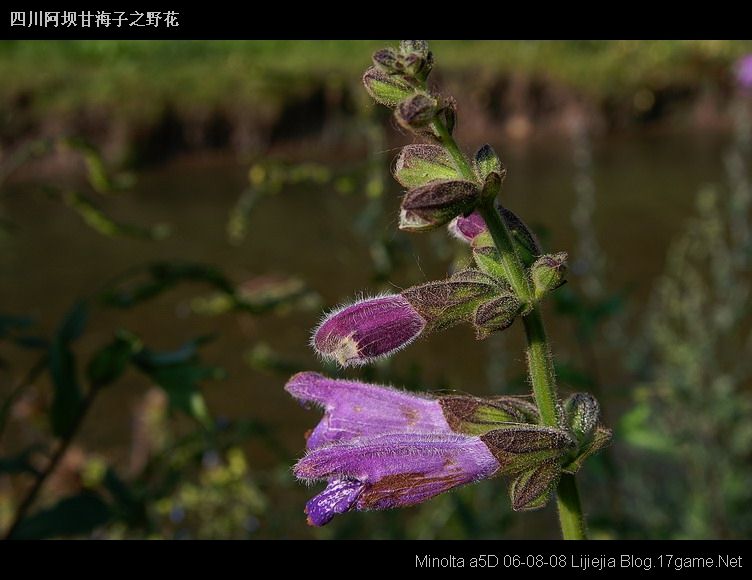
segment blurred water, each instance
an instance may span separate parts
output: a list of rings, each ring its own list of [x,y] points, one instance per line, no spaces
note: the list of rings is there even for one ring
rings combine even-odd
[[[169,222],[175,227],[172,237],[159,243],[104,238],[83,226],[75,213],[32,192],[23,182],[9,186],[4,208],[16,225],[15,234],[0,244],[0,311],[34,316],[44,330],[50,331],[75,298],[94,291],[103,281],[145,261],[178,259],[214,263],[237,281],[267,273],[295,274],[305,280],[330,307],[362,291],[374,290],[368,244],[355,233],[352,223],[367,201],[358,191],[344,197],[329,188],[294,187],[259,202],[252,213],[248,238],[240,247],[226,241],[225,226],[228,212],[246,184],[247,167],[230,158],[207,161],[185,159],[141,174],[133,191],[105,201],[110,212],[119,219],[141,223]],[[630,320],[636,322],[653,280],[662,268],[666,248],[692,211],[698,185],[722,180],[724,138],[707,135],[643,135],[593,141],[593,181],[597,195],[593,229],[607,259],[605,287],[629,290]],[[229,379],[205,387],[208,406],[217,417],[261,417],[273,426],[293,455],[302,452],[303,432],[315,425],[317,414],[300,409],[282,390],[285,377],[251,371],[242,358],[247,349],[258,340],[314,369],[319,368],[308,347],[309,333],[320,313],[298,312],[260,317],[232,314],[208,317],[191,313],[187,303],[199,289],[185,286],[131,311],[98,311],[80,348],[84,353],[103,343],[119,325],[142,335],[152,347],[170,349],[191,336],[215,332],[219,336],[205,351],[207,360],[226,367]],[[548,249],[575,251],[576,243],[570,215],[574,201],[573,177],[575,173],[569,140],[521,144],[493,143],[509,170],[503,194],[505,204],[545,233]],[[395,357],[395,370],[407,373],[418,364],[425,387],[451,387],[477,393],[488,392],[487,349],[476,346],[470,329],[462,327],[426,339]],[[134,406],[145,388],[142,377],[128,375],[99,400],[83,430],[82,439],[88,447],[124,461]],[[445,275],[453,253],[442,232],[410,237],[396,230],[397,186],[388,191],[380,227],[390,238],[404,238],[410,250],[389,279],[396,289]],[[549,323],[555,355],[566,361],[578,356],[569,325],[553,320]],[[522,371],[521,327],[513,326],[503,342],[509,378]],[[604,393],[603,405],[613,418],[629,392]],[[272,456],[256,448],[250,451],[254,466],[272,466]],[[385,169],[395,154],[381,153]],[[611,361],[606,360],[605,374],[609,376]],[[0,395],[10,387],[2,382]],[[325,150],[315,154],[326,159]]]

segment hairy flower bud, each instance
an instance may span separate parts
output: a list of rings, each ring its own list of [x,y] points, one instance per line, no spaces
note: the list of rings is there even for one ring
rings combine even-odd
[[[482,435],[488,432],[501,427],[506,423],[534,423],[538,421],[538,412],[534,404],[528,398],[508,396],[485,399],[464,395],[439,397],[439,401],[447,423],[454,432],[472,435]]]
[[[566,473],[574,473],[579,470],[586,459],[608,445],[612,435],[611,431],[599,424],[600,416],[600,407],[598,402],[592,395],[585,393],[575,393],[564,402],[563,409],[564,426],[570,431],[577,441],[577,448],[570,456],[564,468]]]
[[[535,298],[539,299],[547,293],[557,288],[563,284],[567,266],[567,255],[564,251],[556,254],[550,254],[542,256],[535,261],[531,268],[531,276],[534,286]]]
[[[476,152],[473,162],[473,166],[476,174],[481,181],[485,181],[488,175],[492,173],[498,173],[502,179],[506,176],[506,171],[498,156],[494,150],[490,145],[486,144]]]
[[[566,431],[550,427],[526,424],[510,424],[503,427],[481,435],[481,439],[500,463],[502,474],[515,475],[548,461],[558,460],[575,447],[575,443]]]
[[[558,461],[547,461],[539,464],[519,474],[512,482],[510,486],[510,496],[514,511],[528,511],[544,507],[548,501],[560,478],[561,468]]]
[[[473,313],[480,303],[490,298],[499,292],[500,288],[494,280],[476,270],[461,270],[446,280],[431,282],[410,288],[402,292],[402,296],[407,300],[426,322],[427,330],[441,330],[472,319]]]
[[[411,96],[398,104],[395,111],[395,118],[400,126],[408,130],[417,130],[424,129],[435,117],[437,113],[437,100],[420,92]]]
[[[577,440],[581,444],[589,440],[598,424],[600,417],[600,407],[598,401],[591,395],[587,393],[576,393],[569,397],[564,404],[564,413],[566,424]]]
[[[487,338],[491,333],[503,330],[509,327],[513,322],[522,309],[522,304],[514,294],[508,293],[495,298],[478,306],[477,310],[475,311],[473,323],[476,330],[476,335],[479,340]]]
[[[374,53],[372,58],[374,65],[390,75],[404,71],[404,64],[396,51],[391,48],[385,48]]]
[[[403,186],[409,188],[419,187],[437,180],[445,180],[460,179],[460,175],[455,166],[451,157],[443,147],[437,145],[413,144],[404,147],[397,158],[394,169],[394,177]]]
[[[402,40],[400,43],[399,48],[403,55],[416,54],[423,57],[427,56],[429,52],[429,45],[427,41],[423,40]]]
[[[477,185],[471,181],[453,180],[439,180],[409,191],[402,200],[399,228],[406,231],[423,231],[433,229],[447,223],[457,216],[470,213],[477,203],[479,191]]]
[[[364,74],[362,80],[367,91],[374,100],[383,105],[393,108],[414,93],[414,89],[404,80],[397,76],[388,74],[379,68],[371,67]]]
[[[341,366],[355,366],[367,364],[381,357],[388,356],[409,344],[423,332],[426,322],[405,298],[399,295],[390,295],[362,300],[328,314],[323,321],[315,330],[310,344],[322,357],[336,360]]]

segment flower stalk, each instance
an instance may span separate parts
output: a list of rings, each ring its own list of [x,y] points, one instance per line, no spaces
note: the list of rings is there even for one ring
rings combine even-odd
[[[327,482],[326,489],[307,503],[306,514],[311,525],[324,525],[337,515],[354,510],[384,509],[413,505],[464,484],[500,475],[511,478],[509,488],[512,507],[517,511],[542,508],[555,490],[563,538],[585,539],[585,525],[574,475],[588,458],[608,444],[612,433],[599,423],[600,409],[596,399],[587,393],[574,394],[560,404],[553,363],[539,301],[566,281],[567,253],[544,254],[530,229],[512,211],[496,203],[507,170],[490,145],[481,147],[470,162],[452,135],[456,119],[456,102],[429,90],[426,81],[434,59],[425,41],[403,41],[398,49],[385,49],[374,54],[374,65],[363,76],[364,85],[375,101],[394,109],[395,120],[404,129],[430,141],[406,146],[397,158],[393,175],[407,190],[401,202],[399,229],[416,233],[448,225],[449,233],[472,246],[473,263],[446,279],[424,283],[395,294],[363,299],[329,313],[313,333],[312,346],[322,357],[346,366],[369,364],[383,356],[390,356],[421,336],[467,322],[474,327],[478,341],[511,326],[516,318],[522,318],[527,338],[527,363],[535,404],[523,398],[415,395],[376,385],[335,380],[305,372],[292,378],[286,390],[302,403],[324,406],[325,416],[308,438],[308,454],[293,468],[299,480]]]

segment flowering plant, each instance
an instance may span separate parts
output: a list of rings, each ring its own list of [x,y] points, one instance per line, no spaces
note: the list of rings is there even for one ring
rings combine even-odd
[[[403,231],[422,232],[447,225],[451,234],[472,247],[473,263],[443,280],[429,282],[395,294],[363,299],[329,313],[313,333],[311,344],[321,356],[345,366],[364,365],[397,352],[422,335],[466,322],[474,327],[478,340],[509,327],[520,317],[527,335],[527,359],[533,398],[511,396],[484,398],[465,395],[418,395],[383,386],[327,378],[315,373],[299,373],[290,379],[285,389],[302,403],[320,405],[326,414],[307,439],[307,453],[294,468],[297,477],[306,481],[325,480],[328,486],[305,506],[310,524],[325,525],[336,515],[352,510],[384,509],[418,504],[454,487],[498,475],[509,476],[512,507],[517,511],[543,507],[555,490],[563,537],[585,538],[585,526],[574,476],[587,457],[607,445],[612,433],[599,423],[599,404],[590,394],[578,393],[561,402],[558,397],[552,356],[548,344],[539,303],[565,281],[567,253],[544,254],[532,232],[516,214],[496,201],[507,172],[492,147],[484,144],[470,161],[452,138],[458,111],[454,100],[429,89],[427,82],[434,58],[425,41],[403,41],[397,49],[388,48],[375,52],[372,65],[362,77],[366,89],[374,100],[393,109],[397,124],[427,142],[404,146],[395,162],[394,177],[407,191],[401,202],[399,226]]]

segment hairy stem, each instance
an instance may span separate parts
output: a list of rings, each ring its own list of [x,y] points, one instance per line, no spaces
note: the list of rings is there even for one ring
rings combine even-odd
[[[532,309],[523,318],[527,339],[527,357],[529,373],[535,399],[543,424],[558,427],[558,414],[556,385],[553,361],[546,334],[540,307],[532,303]],[[494,206],[493,199],[481,203],[478,209],[487,226],[499,253],[506,276],[517,296],[524,303],[531,304],[533,293],[521,259],[515,249],[512,237],[506,224]],[[585,539],[585,525],[574,475],[564,474],[557,489],[557,505],[563,539]],[[434,120],[431,127],[454,161],[464,178],[475,181],[476,177],[466,157],[441,121]]]
[[[560,525],[564,539],[580,540],[587,539],[584,519],[581,506],[579,494],[575,477],[573,474],[563,474],[560,480],[557,490],[557,505],[559,516]]]

